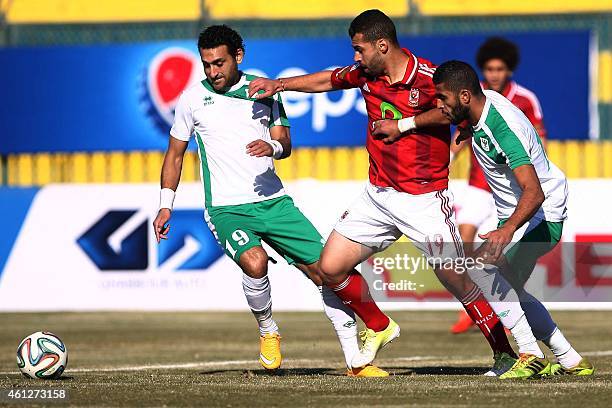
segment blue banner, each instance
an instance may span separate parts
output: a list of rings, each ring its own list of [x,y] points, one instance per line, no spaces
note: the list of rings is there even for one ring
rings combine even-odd
[[[175,104],[182,89],[203,79],[203,72],[194,40],[124,45],[34,48],[14,48],[0,50],[0,94],[2,98],[0,113],[1,153],[60,151],[158,150],[165,149]],[[561,32],[506,35],[521,48],[521,62],[514,76],[518,83],[530,89],[540,98],[550,139],[587,139],[589,134],[589,32]],[[296,146],[356,146],[364,144],[366,119],[362,99],[358,90],[347,90],[324,94],[285,94],[284,101],[292,126],[292,137]],[[353,53],[348,37],[327,39],[294,39],[246,40],[246,59],[241,68],[249,72],[270,77],[297,75],[352,63]],[[425,36],[400,38],[402,45],[437,64],[449,59],[459,59],[473,63],[477,48],[487,37],[483,35],[467,36]]]

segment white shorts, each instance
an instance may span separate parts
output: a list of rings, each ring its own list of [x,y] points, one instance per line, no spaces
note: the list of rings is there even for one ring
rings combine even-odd
[[[371,248],[376,251],[382,251],[404,235],[427,257],[455,258],[464,256],[462,243],[455,220],[453,206],[453,195],[448,189],[417,195],[397,191],[392,188],[383,188],[374,186],[368,183],[364,192],[344,213],[334,228],[338,233],[351,240]]]
[[[496,209],[494,200],[491,193],[480,188],[468,185],[462,192],[457,199],[457,215],[456,217],[458,225],[462,225],[466,224],[475,226],[477,229],[484,224],[487,220],[493,216],[496,218]]]

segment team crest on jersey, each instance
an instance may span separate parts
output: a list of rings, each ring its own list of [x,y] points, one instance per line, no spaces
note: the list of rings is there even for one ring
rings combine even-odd
[[[486,152],[490,151],[490,147],[488,139],[482,138],[480,138],[480,142],[482,149],[486,151]]]
[[[409,105],[412,107],[417,107],[419,103],[419,100],[420,92],[418,88],[413,88],[410,90],[409,101]]]
[[[214,104],[214,101],[212,97],[211,96],[207,96],[203,98],[204,106],[206,106]]]

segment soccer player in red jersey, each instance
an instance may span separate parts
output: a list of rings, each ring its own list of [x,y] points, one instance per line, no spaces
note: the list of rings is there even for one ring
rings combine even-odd
[[[540,137],[545,140],[546,136],[540,104],[535,94],[512,80],[513,73],[517,66],[520,59],[519,50],[515,44],[505,39],[497,37],[488,38],[477,51],[476,61],[483,75],[482,87],[499,92],[521,110],[535,127]],[[495,207],[490,188],[487,183],[483,172],[476,160],[473,151],[468,147],[471,157],[468,185],[467,189],[457,203],[457,221],[466,254],[469,256],[473,250],[473,244],[478,230],[495,212]],[[452,333],[459,334],[468,331],[474,324],[473,320],[462,310],[457,321],[451,328]],[[452,144],[451,151],[453,156],[469,144],[464,141],[459,144]]]
[[[370,363],[380,348],[399,335],[399,326],[380,311],[367,290],[367,282],[360,274],[353,272],[354,267],[375,253],[384,249],[405,234],[427,257],[458,259],[463,257],[463,249],[454,217],[452,194],[447,190],[450,136],[449,122],[436,107],[435,90],[432,78],[436,65],[399,46],[393,21],[379,10],[367,10],[352,20],[349,31],[354,51],[354,64],[331,71],[324,71],[302,76],[273,80],[261,78],[250,82],[250,96],[266,97],[282,91],[323,92],[339,89],[360,88],[366,103],[368,118],[366,147],[370,157],[369,181],[364,192],[341,217],[327,241],[321,256],[321,270],[323,280],[344,302],[349,304],[367,327],[362,348],[353,360],[353,366],[358,367]],[[466,274],[461,274],[439,264],[433,264],[434,269],[439,279],[462,303],[469,314],[474,318],[494,351],[496,366],[514,356],[501,324],[480,290]],[[395,136],[386,131],[389,126],[396,128]]]

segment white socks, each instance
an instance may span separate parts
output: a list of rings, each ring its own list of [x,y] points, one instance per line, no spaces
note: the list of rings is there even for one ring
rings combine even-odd
[[[559,363],[565,368],[569,369],[578,365],[582,358],[580,354],[576,352],[569,342],[566,339],[562,333],[557,327],[549,338],[541,340],[547,345],[557,358]]]
[[[322,298],[325,313],[331,322],[335,330],[342,349],[347,366],[350,367],[350,363],[354,355],[358,352],[359,348],[357,337],[357,324],[354,313],[348,306],[344,304],[330,288],[324,286],[319,288]],[[268,333],[279,333],[279,329],[277,324],[272,317],[272,304],[270,283],[267,275],[260,279],[252,278],[243,273],[243,288],[248,304],[252,311],[258,323],[260,332],[262,336]]]
[[[359,351],[359,347],[357,337],[357,324],[354,312],[347,305],[343,304],[342,300],[335,294],[331,288],[324,286],[318,288],[322,297],[325,312],[332,324],[335,330],[342,349],[347,367],[351,368],[351,361],[354,355]]]
[[[271,333],[279,333],[278,325],[272,318],[272,304],[270,283],[267,275],[262,278],[252,278],[243,273],[243,289],[248,303],[258,323],[261,336]]]
[[[486,298],[504,326],[510,330],[519,348],[519,353],[527,353],[543,358],[544,356],[535,338],[542,341],[554,354],[563,368],[571,368],[576,366],[582,358],[573,348],[556,325],[548,311],[540,301],[524,290],[518,295],[515,291],[499,272],[497,268],[487,265],[486,269],[476,268],[470,270],[469,274],[475,284],[479,286]]]
[[[544,343],[553,353],[557,358],[559,363],[565,368],[572,368],[579,364],[582,358],[580,354],[575,351],[559,329],[548,311],[539,300],[529,293],[523,290],[520,295],[521,305],[536,337]]]
[[[514,327],[510,329],[519,349],[519,354],[531,354],[544,359],[544,355],[537,343],[525,315],[523,315],[517,322]]]

